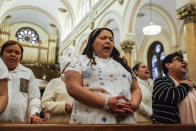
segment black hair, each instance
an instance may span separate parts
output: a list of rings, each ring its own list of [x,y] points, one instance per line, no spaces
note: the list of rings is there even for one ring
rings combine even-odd
[[[106,30],[110,32],[111,32],[113,38],[114,35],[112,30],[108,28],[98,28],[94,30],[90,33],[88,40],[87,45],[84,50],[82,54],[87,56],[90,60],[90,65],[92,69],[92,65],[96,65],[96,62],[93,54],[94,52],[93,45],[92,47],[94,40],[95,42],[96,37],[104,30]],[[121,59],[119,51],[114,47],[113,48],[112,52],[110,56],[111,57],[116,61],[120,63],[125,69],[133,75],[132,72],[131,68],[128,66],[127,61],[123,56]]]
[[[183,59],[183,56],[181,52],[177,52],[170,54],[165,57],[162,62],[162,68],[165,75],[169,74],[168,73],[168,68],[164,65],[167,63],[171,63],[174,57],[178,56],[179,57]]]
[[[13,40],[9,40],[7,41],[2,45],[0,55],[2,57],[4,50],[9,46],[14,45],[18,45],[20,47],[21,51],[21,56],[20,60],[22,60],[23,56],[23,49],[22,45],[18,42]]]
[[[144,62],[137,62],[133,67],[132,69],[136,75],[136,70],[137,72],[139,70],[139,66]]]

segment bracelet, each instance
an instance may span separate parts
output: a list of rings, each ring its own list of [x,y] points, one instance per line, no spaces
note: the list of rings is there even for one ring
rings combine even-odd
[[[108,111],[109,110],[108,101],[109,103],[109,98],[107,96],[105,99],[105,103],[103,109],[103,110]]]

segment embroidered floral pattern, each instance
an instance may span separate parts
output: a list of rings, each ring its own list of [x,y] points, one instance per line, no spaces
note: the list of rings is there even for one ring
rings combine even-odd
[[[89,87],[90,85],[90,83],[89,82],[85,82],[84,85],[84,87]]]
[[[126,74],[122,74],[122,77],[125,78],[126,78]]]
[[[102,117],[102,120],[105,124],[107,120],[107,118],[106,117]]]
[[[83,85],[84,87],[89,89],[94,92],[104,95],[106,94],[112,96],[124,95],[128,98],[130,98],[130,94],[131,81],[128,80],[131,79],[131,78],[129,74],[120,64],[115,61],[111,59],[104,60],[104,59],[99,58],[95,57],[96,62],[97,64],[93,66],[93,70],[88,63],[89,63],[89,59],[85,56],[80,56],[75,58],[75,62],[72,62],[71,67],[70,65],[71,70],[75,70],[82,74],[83,80]],[[110,121],[116,121],[116,117],[111,117],[111,114],[95,108],[92,108],[88,106],[77,102],[77,107],[73,108],[72,117],[70,123],[79,123],[81,122],[85,124],[91,123],[97,124],[101,124],[110,123]],[[134,119],[131,115],[131,117],[127,119],[127,123],[131,123],[135,120]]]
[[[119,93],[119,95],[123,95],[127,97],[128,99],[129,97],[129,95],[127,91],[123,90]]]

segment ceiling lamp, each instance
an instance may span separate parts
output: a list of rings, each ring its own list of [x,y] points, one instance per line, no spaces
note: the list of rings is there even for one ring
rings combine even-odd
[[[160,33],[161,31],[161,27],[158,25],[154,25],[152,21],[152,9],[151,5],[152,7],[151,0],[150,1],[150,25],[144,27],[143,29],[143,33],[146,35],[156,35]]]

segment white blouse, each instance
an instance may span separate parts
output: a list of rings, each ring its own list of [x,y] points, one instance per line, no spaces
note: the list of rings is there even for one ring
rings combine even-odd
[[[10,78],[10,79],[8,82],[8,98],[9,98],[7,106],[5,110],[0,116],[0,121],[8,121],[23,122],[27,121],[28,117],[28,108],[29,110],[29,115],[32,115],[36,113],[40,113],[40,92],[37,80],[36,80],[34,75],[32,71],[26,67],[22,66],[24,65],[19,64],[14,70],[9,72]]]
[[[64,82],[61,78],[61,77],[58,78],[52,79],[48,84],[46,88],[42,97],[41,106],[42,110],[47,113],[49,113],[49,120],[47,121],[54,122],[60,122],[69,123],[70,118],[71,114],[65,110],[65,103],[72,104],[73,99],[72,98],[68,93]]]
[[[0,79],[9,79],[9,77],[8,70],[1,58],[0,59]]]
[[[135,113],[136,115],[136,121],[140,123],[145,122],[151,122],[153,121],[149,118],[152,116],[152,95],[153,85],[153,81],[152,79],[144,80],[143,80],[138,77],[137,76],[137,80],[141,90],[142,96],[142,100],[139,107]]]
[[[71,63],[65,71],[72,70],[76,71],[82,74],[83,82],[83,87],[100,94],[100,95],[112,97],[121,95],[125,95],[128,99],[131,99],[131,92],[130,90],[132,82],[132,77],[131,75],[122,65],[111,58],[105,59],[100,58],[96,56],[95,57],[96,65],[92,65],[92,69],[89,58],[85,55],[80,55],[76,57],[75,57]],[[102,110],[83,104],[76,100],[74,100],[74,102],[71,116],[70,123],[79,124],[116,124],[117,122],[115,117],[111,114],[103,110]],[[136,123],[135,118],[133,114],[131,114],[131,115],[121,122],[121,124],[125,124]],[[103,90],[103,88],[106,92],[104,93],[98,90]]]

